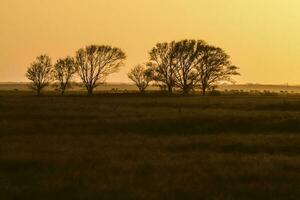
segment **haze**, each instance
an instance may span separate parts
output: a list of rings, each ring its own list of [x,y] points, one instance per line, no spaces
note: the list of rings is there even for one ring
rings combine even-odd
[[[28,66],[39,54],[46,53],[52,57],[53,62],[59,57],[73,55],[77,49],[90,44],[108,44],[122,48],[127,54],[128,58],[124,67],[120,72],[109,77],[108,82],[129,82],[126,74],[133,65],[147,61],[149,50],[158,42],[185,39],[202,39],[210,43],[221,47],[231,55],[233,63],[241,68],[240,71],[242,76],[236,79],[238,83],[300,84],[300,4],[299,0],[184,0],[25,0],[0,0],[0,82],[13,81],[27,81],[24,75]]]

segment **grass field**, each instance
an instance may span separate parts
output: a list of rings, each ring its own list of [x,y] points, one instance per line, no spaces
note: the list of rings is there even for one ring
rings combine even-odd
[[[90,97],[74,94],[64,97],[49,95],[38,97],[29,92],[19,92],[1,91],[0,99],[0,199],[135,199],[209,199],[213,200],[246,199],[300,199],[300,96],[210,96],[204,97],[195,95],[187,96],[156,94],[101,94]]]
[[[279,93],[285,93],[300,94],[300,85],[276,85],[254,84],[228,84],[226,85],[220,85],[216,88],[221,91],[239,91],[250,92],[248,91],[257,92],[266,92],[264,91]],[[117,92],[138,91],[137,87],[131,83],[105,83],[107,84],[102,84],[97,87],[96,90],[105,92],[110,91]],[[0,91],[30,91],[29,83],[22,82],[18,83],[10,82],[6,83],[4,82],[0,82]],[[72,92],[84,91],[85,89],[78,84],[73,83],[72,88],[68,88]],[[147,91],[155,91],[159,90],[159,88],[151,84],[147,89]],[[46,87],[46,91],[52,91],[56,88],[52,87]]]

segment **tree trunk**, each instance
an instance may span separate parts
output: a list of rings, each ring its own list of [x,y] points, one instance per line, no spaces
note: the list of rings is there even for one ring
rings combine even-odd
[[[206,87],[202,87],[202,95],[205,96],[206,94]]]
[[[143,94],[145,93],[145,89],[140,89],[140,93]]]
[[[190,86],[184,86],[183,89],[183,94],[188,94],[190,90],[189,87]]]
[[[37,87],[37,96],[41,96],[41,88],[39,87]]]
[[[93,94],[93,88],[91,87],[87,89],[88,95],[88,96],[92,96]]]
[[[61,85],[61,95],[64,96],[67,86],[68,85],[65,84]]]
[[[170,85],[168,85],[168,92],[172,94],[173,92],[173,87]]]

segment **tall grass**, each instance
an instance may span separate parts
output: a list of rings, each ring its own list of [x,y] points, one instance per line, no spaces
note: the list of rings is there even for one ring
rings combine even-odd
[[[153,94],[140,95],[134,94],[101,94],[90,98],[76,94],[65,97],[61,97],[49,95],[39,98],[26,93],[1,93],[0,94],[0,199],[123,199],[181,199],[216,199],[220,200],[239,199],[300,199],[300,133],[300,97],[280,97],[226,96],[208,97]]]

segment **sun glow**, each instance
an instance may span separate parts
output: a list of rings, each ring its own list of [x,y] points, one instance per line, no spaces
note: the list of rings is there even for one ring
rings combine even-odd
[[[203,39],[226,50],[231,56],[234,64],[240,67],[241,77],[237,78],[238,83],[246,83],[250,82],[278,84],[288,82],[292,84],[300,84],[300,29],[299,25],[300,19],[300,2],[296,0],[283,1],[279,0],[253,0],[249,1],[231,0],[135,0],[62,0],[41,1],[37,0],[18,0],[14,1],[6,0],[0,0],[0,22],[1,26],[0,49],[0,81],[26,81],[25,74],[26,69],[36,56],[42,53],[48,53],[54,61],[61,56],[74,55],[75,51],[79,48],[92,43],[101,44],[109,44],[122,48],[128,55],[125,67],[118,73],[110,76],[109,81],[118,82],[128,82],[127,73],[133,65],[147,61],[149,51],[157,42],[184,39]]]

